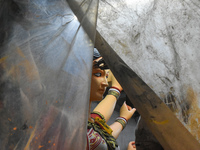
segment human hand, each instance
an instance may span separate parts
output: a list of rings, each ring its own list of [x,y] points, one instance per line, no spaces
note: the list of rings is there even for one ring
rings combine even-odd
[[[137,109],[133,108],[126,104],[126,102],[124,102],[124,103],[120,109],[120,117],[122,117],[128,120],[130,119],[135,112],[136,110]]]
[[[136,148],[135,141],[130,141],[132,142],[129,142],[127,150],[136,150]]]

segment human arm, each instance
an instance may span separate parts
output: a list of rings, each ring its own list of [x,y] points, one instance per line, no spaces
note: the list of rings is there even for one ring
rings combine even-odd
[[[132,116],[136,110],[135,108],[132,108],[129,106],[124,102],[124,103],[121,108],[120,111],[120,117],[124,118],[128,121]],[[112,132],[113,138],[114,136],[116,140],[117,139],[119,135],[123,129],[123,128],[122,124],[118,122],[114,122],[111,126],[110,124],[110,128],[114,131]]]

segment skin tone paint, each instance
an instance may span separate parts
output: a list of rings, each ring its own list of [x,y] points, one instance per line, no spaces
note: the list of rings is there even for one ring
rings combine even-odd
[[[88,114],[90,114],[91,103],[94,101],[100,101],[93,111],[95,111],[101,113],[104,117],[106,122],[109,120],[114,110],[117,100],[115,96],[111,94],[107,95],[103,98],[103,95],[106,90],[106,89],[108,86],[108,74],[109,76],[109,80],[111,83],[110,87],[115,87],[121,91],[122,89],[121,85],[118,82],[111,72],[109,74],[109,70],[101,70],[99,67],[103,68],[105,64],[102,61],[102,64],[98,64],[102,58],[102,57],[99,58],[94,60],[93,63],[92,75],[91,82],[90,101],[89,112]],[[121,108],[120,111],[120,117],[126,118],[126,120],[129,120],[132,116],[136,110],[135,108],[132,108],[124,103]],[[110,127],[113,131],[112,134],[114,138],[117,138],[122,130],[123,129],[122,125],[118,122],[114,122],[114,123],[110,125]],[[88,115],[88,120],[93,121],[93,119],[91,119],[90,115]],[[98,65],[98,66],[96,65],[97,63]]]
[[[108,70],[102,70],[99,68],[93,68],[92,72],[91,87],[90,98],[90,102],[95,101],[101,101],[104,93],[108,85],[108,81],[107,80],[109,72]],[[102,57],[99,58],[93,61],[93,67],[95,63],[95,61],[99,61]]]

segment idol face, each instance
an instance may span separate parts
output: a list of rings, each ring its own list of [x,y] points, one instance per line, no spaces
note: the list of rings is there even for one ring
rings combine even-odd
[[[105,91],[107,86],[108,86],[108,82],[107,79],[109,71],[107,70],[103,70],[99,68],[95,67],[94,67],[96,63],[97,62],[103,58],[101,57],[93,61],[92,77],[91,82],[90,100],[91,101],[101,101],[103,97],[103,95]]]

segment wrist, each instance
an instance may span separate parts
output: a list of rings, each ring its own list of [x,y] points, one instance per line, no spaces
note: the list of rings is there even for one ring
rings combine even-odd
[[[116,86],[112,86],[109,88],[111,88],[118,90],[121,94],[122,89]]]
[[[116,99],[119,99],[121,92],[117,87],[111,87],[108,91],[108,95],[112,95],[116,97]]]
[[[121,115],[120,113],[119,117],[124,118],[128,123],[128,121],[130,118],[126,115]]]
[[[116,118],[115,122],[117,122],[121,124],[122,126],[122,130],[126,127],[127,123],[127,120],[123,117],[119,117],[117,118]]]
[[[117,117],[123,120],[127,123],[128,121],[128,119],[122,116]]]

